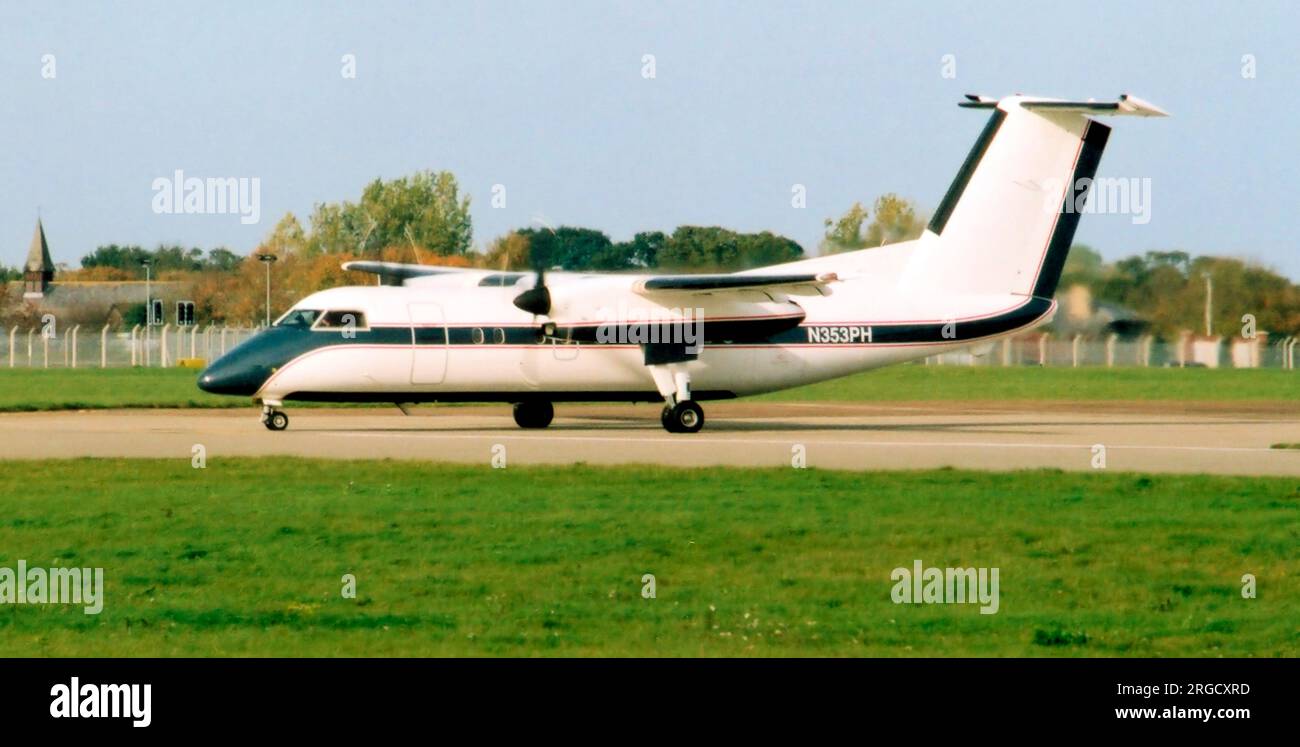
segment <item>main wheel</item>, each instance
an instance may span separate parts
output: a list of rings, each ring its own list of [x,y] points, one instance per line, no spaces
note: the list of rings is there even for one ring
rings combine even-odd
[[[702,408],[692,400],[686,400],[678,403],[666,413],[664,425],[669,432],[678,433],[697,433],[704,425],[704,414]]]
[[[272,431],[282,431],[286,429],[289,422],[289,418],[284,412],[278,411],[274,411],[262,420],[266,428]]]
[[[662,408],[661,415],[661,424],[664,429],[669,432],[675,432],[672,417],[672,406],[666,405]]]
[[[513,406],[513,414],[515,421],[520,428],[536,429],[545,428],[551,424],[554,416],[554,409],[552,403],[544,401],[533,401],[529,402],[518,403]]]

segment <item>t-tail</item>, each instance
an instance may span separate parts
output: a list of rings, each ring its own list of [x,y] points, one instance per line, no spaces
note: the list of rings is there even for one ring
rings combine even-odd
[[[961,107],[992,110],[988,121],[935,212],[905,273],[904,286],[947,294],[1011,294],[1052,298],[1111,129],[1090,117],[1100,115],[1168,116],[1162,109],[1127,94],[1112,102],[1051,100],[1017,95],[995,100],[970,95]]]

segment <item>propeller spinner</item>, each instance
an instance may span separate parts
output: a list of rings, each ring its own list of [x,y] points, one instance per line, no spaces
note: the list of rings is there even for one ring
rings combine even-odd
[[[544,282],[544,271],[540,265],[537,269],[537,277],[533,287],[522,292],[513,299],[514,306],[536,316],[546,316],[550,313],[552,306],[550,293]]]

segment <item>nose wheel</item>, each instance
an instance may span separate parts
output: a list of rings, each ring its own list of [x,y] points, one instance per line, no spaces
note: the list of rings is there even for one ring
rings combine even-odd
[[[263,425],[270,431],[282,431],[286,429],[289,423],[289,417],[282,411],[269,408],[263,410],[262,421]]]
[[[670,406],[666,404],[661,413],[661,422],[666,431],[672,433],[695,433],[701,430],[704,424],[704,414],[701,406],[692,400],[684,400]]]

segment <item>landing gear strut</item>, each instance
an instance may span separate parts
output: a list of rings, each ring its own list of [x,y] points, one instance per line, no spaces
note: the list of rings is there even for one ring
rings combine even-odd
[[[554,416],[554,409],[552,403],[547,401],[530,401],[528,402],[516,403],[513,407],[513,414],[515,421],[521,428],[532,429],[545,428],[551,424]]]
[[[261,421],[266,428],[271,431],[282,431],[286,429],[289,423],[289,418],[284,412],[266,404],[263,408]]]

